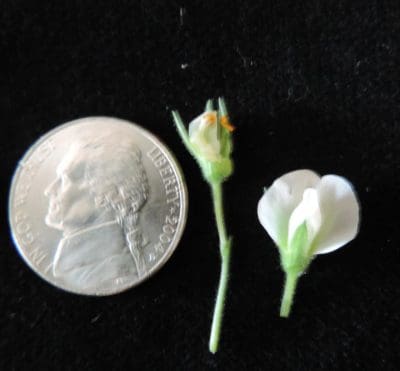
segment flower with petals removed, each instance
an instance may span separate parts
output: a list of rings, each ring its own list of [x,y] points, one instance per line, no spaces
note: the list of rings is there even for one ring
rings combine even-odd
[[[231,132],[235,129],[230,123],[225,102],[223,98],[218,98],[218,109],[214,110],[213,100],[209,100],[206,104],[205,111],[191,122],[187,131],[182,119],[177,111],[172,111],[173,119],[184,144],[200,166],[204,178],[211,187],[214,211],[220,243],[221,268],[221,272],[210,335],[209,348],[213,354],[217,351],[219,344],[225,300],[227,293],[231,248],[231,239],[227,234],[223,209],[223,198],[222,185],[233,172],[233,162],[231,158],[232,148],[232,137]]]
[[[206,180],[210,183],[223,181],[231,175],[233,170],[233,164],[231,159],[232,147],[232,132],[234,128],[230,122],[224,99],[220,98],[218,101],[218,110],[215,111],[211,100],[207,102],[206,107],[204,112],[190,122],[188,131],[187,131],[179,114],[177,111],[173,111],[174,120],[183,141],[188,150],[197,161]]]
[[[286,280],[281,309],[281,316],[287,317],[289,314],[298,278],[306,269],[315,255],[328,253],[342,247],[356,237],[359,227],[359,204],[353,187],[345,178],[335,175],[328,175],[321,177],[311,170],[298,170],[286,174],[276,180],[265,192],[258,204],[258,215],[260,222],[274,241],[280,251],[282,267],[286,274]]]

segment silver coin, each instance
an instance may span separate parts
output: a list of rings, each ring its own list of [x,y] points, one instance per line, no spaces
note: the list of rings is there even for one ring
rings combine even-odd
[[[89,295],[109,295],[118,293],[142,282],[163,266],[175,249],[184,229],[187,213],[187,191],[181,170],[170,151],[148,131],[127,121],[105,117],[89,117],[69,122],[56,128],[37,141],[27,152],[19,163],[12,181],[9,203],[9,220],[14,240],[20,254],[32,269],[43,278],[54,285],[70,292]]]

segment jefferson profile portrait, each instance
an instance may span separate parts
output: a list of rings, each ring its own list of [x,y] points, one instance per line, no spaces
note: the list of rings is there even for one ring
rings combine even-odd
[[[45,221],[48,226],[61,231],[63,235],[58,244],[54,257],[52,269],[54,276],[59,278],[72,287],[79,289],[93,289],[110,285],[118,279],[122,280],[134,277],[141,277],[146,271],[146,265],[142,250],[144,245],[143,236],[139,222],[139,213],[148,198],[149,188],[147,176],[141,158],[141,154],[131,137],[111,131],[100,135],[93,133],[85,139],[74,143],[65,154],[56,168],[56,177],[46,189],[45,194],[49,200],[49,206]]]

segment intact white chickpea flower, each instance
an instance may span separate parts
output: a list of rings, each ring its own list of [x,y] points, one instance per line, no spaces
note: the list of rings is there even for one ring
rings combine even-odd
[[[282,301],[281,316],[288,316],[298,277],[305,271],[315,255],[328,253],[342,247],[356,237],[359,228],[360,208],[355,192],[350,182],[344,178],[336,175],[328,175],[321,177],[311,170],[298,170],[286,174],[277,179],[265,192],[258,204],[258,215],[260,222],[274,241],[280,251],[282,267],[286,274],[285,294]]]

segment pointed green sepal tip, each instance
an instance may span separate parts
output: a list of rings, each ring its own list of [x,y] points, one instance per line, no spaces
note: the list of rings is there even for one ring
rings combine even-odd
[[[178,111],[176,110],[172,110],[171,112],[173,119],[173,120],[176,125],[176,126],[180,127],[180,126],[184,127],[184,124],[182,119]]]
[[[196,157],[195,152],[189,138],[189,135],[184,123],[178,111],[174,110],[173,109],[172,114],[173,120],[177,128],[177,130],[185,146],[192,156]]]
[[[228,116],[228,111],[226,106],[225,99],[223,97],[219,97],[218,100],[218,104],[219,112],[220,112],[222,116]]]
[[[214,110],[214,104],[212,99],[208,99],[210,100],[207,100],[204,111],[206,112],[210,112]]]
[[[179,112],[174,110],[172,113],[173,120],[178,130],[178,132],[183,140],[184,140],[184,142],[189,140],[189,138],[187,130],[185,127],[184,123],[179,113]]]

